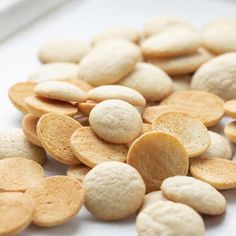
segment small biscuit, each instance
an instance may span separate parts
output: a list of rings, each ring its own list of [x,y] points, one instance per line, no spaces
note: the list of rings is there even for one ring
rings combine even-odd
[[[173,136],[169,134],[165,133],[157,132],[150,132],[144,134],[140,137],[134,141],[129,150],[127,157],[127,163],[136,168],[141,175],[146,185],[146,191],[149,192],[155,191],[160,189],[161,184],[164,179],[170,176],[179,175],[186,175],[188,171],[189,160],[185,149],[181,143]]]
[[[85,191],[83,187],[79,181],[73,178],[66,176],[54,176],[46,178],[37,184],[27,189],[26,193],[33,198],[35,205],[35,212],[33,220],[33,223],[39,226],[45,227],[49,227],[62,224],[67,222],[73,218],[79,211],[83,204],[85,199]]]
[[[82,102],[86,101],[86,95],[84,91],[74,85],[65,82],[57,81],[48,81],[46,82],[42,82],[35,86],[34,91],[35,95],[38,96],[46,98],[53,99],[61,101],[74,102]]]
[[[170,77],[163,71],[157,67],[152,65],[152,64],[140,62],[136,64],[135,70],[123,79],[124,80],[119,81],[119,84],[122,85],[132,88],[136,90],[144,96],[147,101],[157,101],[161,100],[170,94],[173,90],[173,84]]]
[[[34,161],[23,158],[17,157],[19,158],[12,157],[10,158],[6,158],[2,160],[0,160],[0,192],[23,192],[28,188],[44,179],[44,171],[41,165]]]
[[[95,135],[92,131],[90,127],[81,127],[75,131],[71,137],[71,141],[70,142],[72,150],[78,159],[83,163],[91,168],[98,164],[108,161],[118,161],[125,162],[128,150],[126,146],[122,144],[114,144],[104,141]]]
[[[23,101],[25,101],[25,105],[28,111],[29,112],[34,115],[39,117],[47,113],[58,113],[70,116],[73,116],[77,114],[78,112],[78,110],[76,106],[68,102],[61,101],[45,98],[34,96],[29,96]]]
[[[223,116],[224,115],[223,104],[224,104],[222,99],[216,95],[212,93],[203,91],[191,90],[188,90],[184,91],[178,91],[173,93],[161,102],[161,105],[178,105],[186,107],[189,111],[189,115],[190,114],[194,117],[199,119],[202,123],[208,127],[215,125]]]
[[[193,162],[191,163],[190,168],[191,173],[193,177],[194,177],[210,184],[217,189],[221,190],[228,189],[236,188],[236,163],[230,160],[227,160],[215,158],[198,158]]]
[[[199,155],[203,153],[207,150],[210,145],[210,136],[206,127],[202,123],[202,122],[194,118],[187,114],[179,112],[169,112],[161,115],[154,121],[152,126],[154,131],[164,132],[172,135],[178,139],[182,143],[186,150],[189,157],[194,157]]]
[[[71,166],[67,169],[67,176],[75,178],[81,182],[83,182],[83,180],[86,175],[91,169],[91,168],[85,165],[81,165],[83,164],[79,165]]]
[[[192,75],[188,74],[185,75],[173,76],[172,76],[174,87],[174,91],[189,90],[190,90],[191,81]]]
[[[95,134],[106,141],[120,144],[124,143],[128,143],[134,140],[140,133],[142,129],[142,119],[139,113],[133,106],[126,102],[121,100],[117,100],[113,99],[114,100],[107,100],[100,103],[93,108],[89,116],[89,120],[91,128]]]
[[[171,28],[163,31],[158,34],[154,35],[147,39],[141,44],[141,48],[143,53],[146,58],[160,58],[173,57],[185,55],[190,54],[196,52],[199,47],[201,46],[202,42],[201,37],[199,33],[193,30],[188,29],[184,27],[179,28],[179,27],[175,28]]]
[[[24,116],[24,117],[21,124],[22,128],[22,129],[27,140],[36,145],[40,147],[42,147],[42,146],[38,138],[36,128],[39,119],[38,117],[33,115],[29,113]]]
[[[236,121],[233,121],[227,124],[226,125],[224,131],[225,136],[231,141],[235,143],[236,143]]]
[[[224,103],[224,111],[227,116],[234,118],[236,118],[236,99],[231,100],[227,101]]]
[[[139,236],[160,236],[164,235],[173,236],[205,236],[205,228],[204,223],[200,215],[194,210],[190,207],[186,205],[180,203],[176,203],[169,201],[164,201],[166,202],[161,201],[151,205],[145,209],[141,212],[139,214],[136,219],[136,226]]]
[[[91,89],[87,94],[87,99],[92,100],[96,102],[99,102],[110,99],[119,99],[127,102],[134,106],[145,106],[146,104],[145,98],[139,92],[134,89],[119,85],[104,85]]]
[[[85,116],[89,116],[89,115],[91,111],[98,103],[93,101],[89,101],[89,100],[85,102],[78,103],[78,110],[84,114]]]
[[[34,95],[34,91],[33,91],[36,84],[32,82],[19,82],[21,83],[17,83],[10,87],[9,92],[8,90],[8,95],[12,103],[17,109],[23,113],[28,113],[28,111],[25,105],[24,101],[26,97]]]
[[[69,165],[76,165],[82,163],[76,157],[73,153],[70,147],[70,139],[72,135],[78,128],[83,127],[80,123],[70,117],[64,115],[58,114],[49,113],[42,116],[38,122],[37,127],[37,134],[41,143],[45,149],[48,154],[58,161],[64,164]]]
[[[10,192],[6,192],[4,193],[0,193],[0,222],[1,220],[0,229],[0,235],[3,236],[12,236],[18,234],[24,230],[31,222],[33,218],[34,210],[34,204],[31,198],[27,195],[23,193],[15,192],[16,193]]]
[[[175,202],[182,203],[188,205],[193,208],[200,213],[212,215],[218,215],[224,213],[227,204],[224,196],[208,183],[201,181],[192,177],[186,176],[173,176],[175,177],[170,177],[164,180],[161,186],[161,189],[165,197]]]
[[[134,168],[127,164],[118,162],[110,161],[112,162],[106,162],[96,166],[86,175],[83,182],[86,192],[86,198],[85,205],[88,210],[96,217],[103,220],[111,221],[124,219],[133,213],[139,208],[143,201],[145,193],[145,185],[140,175]]]
[[[58,40],[54,40],[43,43],[40,47],[38,54],[39,59],[44,63],[59,62],[64,62],[79,63],[79,62],[88,52],[90,48],[88,44],[85,43],[78,39],[56,39]]]
[[[6,128],[0,130],[0,159],[17,157],[24,158],[35,161],[42,165],[46,162],[46,155],[45,150],[33,144],[26,139],[22,130],[18,128]]]

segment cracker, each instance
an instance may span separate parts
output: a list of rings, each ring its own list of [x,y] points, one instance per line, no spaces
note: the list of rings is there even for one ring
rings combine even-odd
[[[144,196],[145,192],[145,185],[140,175],[134,168],[129,165],[124,163],[111,161],[112,162],[106,162],[96,166],[86,175],[83,182],[86,192],[86,198],[85,205],[88,210],[96,217],[100,219],[109,221],[120,220],[125,218],[129,216],[137,210],[140,206],[143,201]]]
[[[55,159],[60,162],[67,165],[73,165],[80,164],[80,162],[73,153],[70,147],[70,139],[72,135],[78,128],[82,127],[80,123],[69,117],[64,115],[58,114],[48,113],[50,114],[43,115],[40,119],[37,125],[37,133],[40,141],[43,146],[49,155],[50,155]]]
[[[194,118],[187,114],[179,112],[169,112],[161,115],[154,121],[152,126],[154,131],[164,132],[172,135],[178,139],[182,143],[186,150],[189,157],[194,157],[199,155],[203,153],[207,150],[210,145],[210,137],[207,129],[202,123],[202,122]]]
[[[30,96],[25,99],[25,104],[28,111],[32,114],[39,117],[47,113],[58,113],[70,116],[73,116],[77,114],[78,112],[78,110],[76,106],[70,103],[62,101],[54,100],[51,99],[34,96]]]
[[[81,182],[83,182],[83,180],[86,175],[91,169],[91,168],[85,165],[81,164],[80,165],[70,166],[67,170],[67,176],[75,178]]]
[[[227,101],[224,103],[224,111],[227,116],[234,118],[236,118],[236,99],[231,100]]]
[[[177,175],[186,175],[188,171],[189,160],[185,149],[181,143],[173,136],[169,134],[165,133],[157,132],[150,132],[143,135],[134,141],[129,150],[127,157],[127,163],[137,169],[141,175],[146,185],[146,191],[149,192],[159,190],[162,182],[166,177]]]
[[[85,101],[87,102],[82,102],[78,104],[78,110],[84,114],[85,116],[89,116],[89,115],[91,111],[98,103],[93,101]]]
[[[31,198],[27,195],[23,193],[11,192],[7,192],[3,193],[0,193],[0,217],[1,221],[0,228],[0,235],[5,236],[15,235],[18,234],[24,230],[31,222],[33,218],[34,210],[34,204]]]
[[[79,181],[73,178],[66,176],[52,176],[44,179],[44,180],[28,189],[27,189],[26,193],[33,198],[35,205],[35,212],[33,220],[33,223],[39,226],[45,227],[49,227],[62,224],[67,222],[73,218],[79,211],[83,204],[85,199],[85,191],[83,187]]]
[[[43,180],[44,176],[44,171],[41,165],[34,161],[23,158],[17,157],[19,158],[13,157],[9,158],[6,158],[2,160],[0,160],[0,192],[23,192],[28,188],[33,185],[36,184],[42,180]]]
[[[164,196],[173,201],[181,203],[188,205],[200,213],[211,215],[218,215],[224,213],[227,204],[224,196],[213,187],[209,184],[189,176],[173,176],[175,177],[170,177],[164,180],[161,186],[161,189],[164,194]]]
[[[219,159],[215,158],[197,158],[192,164],[191,162],[190,170],[193,177],[194,177],[210,184],[217,189],[221,190],[228,189],[236,188],[236,163],[230,160]]]
[[[224,131],[225,136],[231,141],[235,143],[236,143],[236,121],[233,121],[227,124],[226,125]]]
[[[76,130],[73,134],[71,138],[71,147],[74,153],[79,160],[86,165],[92,168],[93,167],[98,164],[108,161],[118,161],[125,162],[128,150],[126,146],[122,144],[114,144],[104,141],[95,135],[92,131],[90,127],[81,127]]]
[[[34,93],[33,91],[36,84],[32,82],[19,82],[21,83],[17,83],[10,87],[9,92],[8,90],[8,95],[12,103],[17,109],[23,113],[28,113],[28,111],[25,105],[24,101],[26,97],[34,95]]]
[[[199,119],[202,123],[208,127],[215,125],[223,116],[224,115],[223,104],[223,100],[216,95],[212,93],[203,91],[189,90],[185,90],[187,91],[179,91],[175,92],[169,96],[161,102],[161,105],[177,105],[187,107],[185,108],[189,110],[189,114],[190,114],[194,117]]]

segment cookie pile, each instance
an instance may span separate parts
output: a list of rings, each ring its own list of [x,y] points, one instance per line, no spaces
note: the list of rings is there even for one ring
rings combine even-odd
[[[19,233],[31,223],[43,227],[50,227],[66,223],[76,215],[83,205],[98,219],[109,221],[121,220],[137,212],[136,227],[139,236],[165,235],[200,236],[205,235],[205,226],[200,214],[219,215],[224,213],[227,205],[225,198],[218,190],[236,188],[236,163],[232,161],[233,151],[230,141],[236,142],[236,120],[225,126],[225,137],[209,130],[221,120],[225,115],[236,119],[236,19],[222,18],[211,21],[199,32],[189,23],[173,16],[158,16],[146,22],[142,33],[130,27],[112,27],[92,37],[90,45],[78,39],[54,40],[43,44],[39,50],[38,57],[43,64],[30,74],[27,81],[14,84],[9,90],[9,97],[13,105],[21,112],[25,114],[21,124],[22,128],[0,129],[0,235],[13,235]],[[67,174],[45,177],[43,166],[47,159],[47,155],[68,167]]]

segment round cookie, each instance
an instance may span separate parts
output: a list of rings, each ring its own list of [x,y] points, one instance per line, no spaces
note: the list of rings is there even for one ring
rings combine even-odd
[[[73,153],[70,147],[70,139],[72,135],[78,128],[82,127],[80,123],[70,117],[64,115],[58,114],[49,113],[42,116],[39,121],[37,125],[37,133],[40,141],[43,146],[49,155],[50,155],[55,159],[60,162],[67,165],[76,165],[82,163],[76,157]]]
[[[236,121],[233,121],[227,124],[226,125],[224,131],[225,136],[231,141],[235,143],[236,143]]]
[[[42,180],[43,180],[44,176],[44,171],[41,165],[34,161],[23,158],[18,157],[12,157],[10,158],[6,158],[2,160],[0,160],[0,192],[23,192],[28,188],[33,185],[36,184]]]
[[[194,118],[187,114],[179,112],[169,112],[161,115],[153,122],[152,127],[154,131],[164,132],[172,135],[178,139],[183,145],[186,150],[189,157],[194,157],[199,155],[203,153],[207,150],[210,145],[210,136],[206,127],[202,123],[202,122]]]
[[[122,38],[130,41],[136,43],[138,43],[139,39],[139,32],[135,29],[129,27],[123,26],[119,26],[115,27],[109,28],[103,31],[96,34],[92,39],[92,44],[95,44],[103,40],[105,40],[111,38]]]
[[[91,169],[90,167],[86,166],[81,164],[81,165],[70,166],[67,170],[67,176],[75,178],[81,182],[83,182],[83,180],[86,175]]]
[[[186,176],[173,176],[175,177],[170,177],[164,180],[161,186],[161,189],[165,197],[175,202],[182,203],[188,205],[200,213],[211,215],[218,215],[224,213],[227,204],[224,196],[208,183],[201,181],[192,177]]]
[[[160,58],[173,57],[180,56],[193,53],[197,51],[197,49],[201,46],[202,42],[201,38],[199,33],[193,30],[181,27],[182,28],[176,27],[178,28],[173,28],[163,31],[158,34],[154,35],[147,39],[142,43],[141,48],[143,53],[146,58]],[[172,39],[174,38],[175,40]]]
[[[133,213],[139,208],[143,201],[145,193],[145,185],[140,175],[134,168],[127,164],[118,162],[111,161],[100,164],[93,168],[85,177],[83,182],[86,192],[86,198],[85,205],[88,210],[96,217],[103,220],[111,221],[124,219]]]
[[[0,159],[17,157],[24,158],[35,161],[42,165],[46,162],[46,155],[45,151],[41,148],[33,144],[26,139],[22,130],[18,128],[6,128],[0,130]]]
[[[33,91],[36,84],[32,82],[19,82],[21,83],[17,83],[10,87],[8,94],[9,98],[14,106],[20,111],[23,113],[28,113],[28,111],[25,105],[24,101],[26,97],[34,95],[34,93]]]
[[[89,118],[90,125],[93,132],[101,138],[108,142],[121,144],[124,143],[128,143],[134,140],[140,133],[142,129],[142,119],[139,113],[133,106],[126,102],[121,100],[117,100],[107,100],[100,103],[94,107],[90,113]]]
[[[204,64],[197,70],[193,76],[191,83],[191,88],[196,90],[200,90],[207,91],[214,93],[226,100],[235,99],[236,97],[236,87],[234,86],[236,82],[236,53],[227,53],[222,55],[221,55],[214,58]]]
[[[169,201],[164,201],[166,202],[161,201],[151,205],[145,209],[141,212],[139,214],[136,219],[136,226],[139,236],[160,236],[164,235],[173,236],[205,236],[205,228],[204,223],[200,215],[194,210],[190,207],[186,205],[180,203],[176,203]]]
[[[39,117],[47,113],[58,113],[70,116],[73,116],[77,114],[78,112],[78,110],[76,106],[68,102],[61,101],[45,98],[34,96],[30,96],[25,99],[25,105],[28,111],[32,114]]]
[[[27,140],[36,145],[40,147],[42,147],[42,146],[38,138],[36,128],[39,119],[38,117],[33,115],[29,113],[24,116],[24,117],[21,124],[22,128],[22,129]]]
[[[174,86],[174,90],[175,92],[178,91],[186,90],[190,90],[191,80],[192,76],[189,74],[185,74],[187,75],[172,76]]]
[[[61,101],[74,102],[82,102],[86,101],[86,95],[84,91],[74,85],[65,82],[57,81],[48,81],[46,82],[42,82],[35,86],[34,91],[35,95],[38,96],[46,98],[53,99]]]
[[[54,63],[49,63],[41,66],[33,71],[29,76],[28,80],[34,82],[40,82],[54,80],[60,80],[75,79],[77,78],[78,66],[77,64],[71,63],[63,63],[56,62]]]
[[[228,189],[236,188],[236,163],[230,160],[227,160],[215,158],[198,158],[193,162],[191,163],[190,167],[190,171],[193,177],[194,177],[208,183],[217,189],[221,190]]]
[[[96,102],[87,100],[86,102],[82,102],[78,104],[78,110],[84,114],[85,116],[89,116],[89,115],[91,111],[98,103]]]
[[[232,99],[234,100],[230,100],[224,103],[224,111],[227,116],[234,118],[236,118],[236,99]]]
[[[127,163],[136,168],[142,177],[146,185],[146,191],[149,192],[155,191],[159,189],[163,180],[169,176],[180,175],[186,175],[188,171],[189,160],[185,149],[181,143],[173,136],[169,134],[165,133],[157,132],[150,132],[144,134],[140,137],[134,141],[129,150],[127,157]]]
[[[35,204],[35,212],[33,220],[33,223],[39,226],[45,227],[49,227],[59,225],[67,222],[73,218],[79,211],[83,204],[85,199],[85,191],[83,187],[79,181],[73,178],[66,176],[51,176],[53,177],[48,177],[39,183],[27,189],[26,194],[32,197]]]
[[[5,236],[15,235],[18,234],[24,230],[31,222],[33,218],[34,210],[34,204],[31,198],[27,195],[23,193],[11,192],[7,192],[3,193],[0,193],[0,217],[1,221],[0,228],[0,235]]]
[[[148,63],[139,62],[141,63],[137,63],[135,68],[133,72],[132,72],[122,80],[118,82],[121,85],[126,86],[134,89],[141,93],[147,101],[157,101],[161,100],[167,96],[172,92],[173,88],[173,84],[170,77],[163,71],[155,66],[152,65]]]
[[[40,60],[44,63],[59,62],[64,62],[79,63],[79,62],[88,52],[90,48],[88,44],[85,43],[78,39],[72,39],[66,38],[68,39],[57,39],[46,42],[41,45],[39,49],[38,56]]]
[[[184,91],[178,91],[173,93],[161,102],[161,105],[176,105],[186,107],[186,108],[192,116],[199,119],[202,123],[208,127],[215,125],[223,116],[224,115],[223,104],[223,100],[221,99],[216,95],[212,93],[203,91],[191,90],[188,90]]]
[[[77,78],[81,79],[87,82],[93,86],[97,86],[116,83],[128,74],[134,69],[137,62],[141,57],[141,53],[138,46],[126,40],[120,40],[108,39],[103,41],[93,48],[81,61],[79,65],[78,73]]]
[[[91,89],[87,94],[87,99],[97,102],[100,102],[105,100],[114,99],[119,99],[127,102],[134,106],[145,106],[146,104],[145,98],[139,92],[134,89],[119,85],[104,85]]]
[[[181,75],[195,72],[200,66],[208,61],[213,58],[213,55],[205,49],[203,48],[199,48],[196,52],[186,55],[168,58],[158,58],[150,59],[149,62],[155,65],[165,71],[167,74],[172,75]]]
[[[81,127],[75,131],[71,137],[70,144],[71,144],[71,148],[77,158],[83,163],[88,166],[92,168],[98,164],[108,161],[116,161],[125,162],[128,150],[125,144],[114,144],[104,141],[98,137],[94,134],[90,127]]]

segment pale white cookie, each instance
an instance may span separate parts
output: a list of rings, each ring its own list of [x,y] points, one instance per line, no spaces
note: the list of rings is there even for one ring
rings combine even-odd
[[[110,221],[115,220],[119,220],[127,217],[133,213],[139,208],[143,201],[145,193],[145,185],[140,175],[134,168],[129,165],[124,163],[117,162],[111,161],[113,162],[106,162],[98,165],[91,170],[85,177],[83,182],[86,192],[86,196],[85,205],[88,210],[97,218]]]
[[[145,63],[141,63],[141,62],[136,64],[135,70],[123,79],[124,80],[119,81],[119,84],[122,85],[135,89],[143,95],[147,101],[157,101],[161,100],[170,94],[173,90],[173,84],[170,77],[163,71],[157,67],[152,65],[153,64]]]
[[[224,196],[208,183],[202,181],[192,177],[186,176],[173,176],[175,177],[170,177],[164,180],[161,186],[161,189],[164,194],[164,196],[173,201],[181,203],[188,205],[193,208],[197,211],[204,214],[215,215],[222,214],[225,210],[227,204]]]
[[[194,210],[190,207],[186,205],[180,203],[176,203],[169,201],[161,201],[151,205],[145,209],[141,212],[139,214],[136,219],[136,226],[139,236],[190,236],[205,236],[205,228],[204,223],[200,215]]]
[[[132,141],[137,138],[140,133],[142,129],[142,119],[139,113],[133,106],[126,102],[121,100],[117,100],[113,99],[114,100],[107,100],[100,103],[94,107],[90,113],[89,118],[90,125],[95,134],[106,141],[114,143],[128,143]]]

